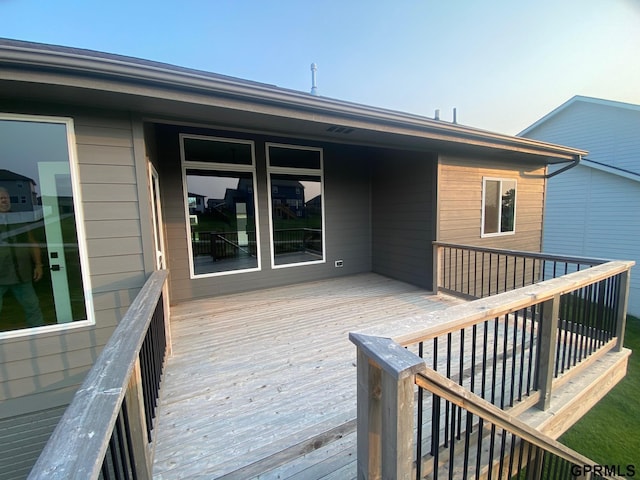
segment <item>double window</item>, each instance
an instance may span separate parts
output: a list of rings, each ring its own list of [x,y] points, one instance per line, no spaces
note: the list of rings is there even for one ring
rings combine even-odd
[[[271,214],[271,235],[272,267],[276,268],[295,265],[324,262],[324,235],[322,149],[278,144],[267,144],[267,165],[270,195],[269,207]]]
[[[516,196],[517,184],[515,180],[503,179],[483,178],[483,207],[482,230],[482,236],[495,236],[515,233]]]
[[[183,169],[184,189],[186,197],[185,205],[188,221],[190,270],[192,277],[217,275],[235,272],[258,270],[260,266],[259,242],[255,189],[255,159],[253,142],[248,141],[181,134],[180,141]]]
[[[253,141],[182,134],[180,138],[188,234],[191,278],[260,270],[261,266],[259,225],[255,157],[255,146]],[[324,262],[324,234],[322,149],[318,148],[266,143],[266,161],[271,252],[271,264],[273,268]]]
[[[81,215],[73,123],[71,119],[12,115],[0,115],[0,337],[14,336],[33,331],[47,331],[93,323],[93,311],[82,222]]]

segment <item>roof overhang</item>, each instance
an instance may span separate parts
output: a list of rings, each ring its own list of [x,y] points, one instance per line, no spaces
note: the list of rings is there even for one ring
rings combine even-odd
[[[70,48],[0,39],[0,98],[9,102],[17,99],[123,109],[143,116],[194,122],[240,129],[320,139],[344,143],[446,152],[474,152],[480,154],[499,154],[506,160],[518,158],[538,163],[560,163],[586,155],[585,151],[534,140],[495,133],[411,114],[352,103],[210,73],[127,57]]]

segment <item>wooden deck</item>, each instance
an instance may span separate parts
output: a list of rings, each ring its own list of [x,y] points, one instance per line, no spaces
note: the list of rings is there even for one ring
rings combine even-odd
[[[154,479],[200,478],[217,479],[355,479],[356,349],[348,340],[348,332],[360,330],[394,320],[444,308],[460,301],[444,296],[434,296],[420,288],[373,274],[354,276],[195,301],[172,307],[171,318],[173,353],[166,365],[157,420]]]

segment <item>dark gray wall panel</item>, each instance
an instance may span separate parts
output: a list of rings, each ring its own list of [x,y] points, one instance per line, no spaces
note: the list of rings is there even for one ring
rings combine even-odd
[[[159,125],[155,131],[157,159],[153,161],[159,166],[163,212],[167,239],[167,257],[170,274],[171,302],[177,303],[203,297],[271,287],[371,271],[370,176],[371,155],[367,149],[278,138],[268,138],[262,136],[184,128],[180,131],[230,138],[246,138],[255,142],[260,242],[262,260],[261,271],[229,274],[215,277],[191,279],[189,272],[188,244],[177,128]],[[324,172],[326,251],[325,263],[272,269],[270,265],[269,215],[266,173],[265,142],[272,142],[323,147]],[[340,269],[335,267],[335,260],[342,260],[344,266]]]
[[[384,275],[429,289],[432,289],[432,253],[431,242],[435,239],[434,194],[435,159],[429,154],[410,152],[387,152],[376,161],[372,177],[372,219],[373,271]]]

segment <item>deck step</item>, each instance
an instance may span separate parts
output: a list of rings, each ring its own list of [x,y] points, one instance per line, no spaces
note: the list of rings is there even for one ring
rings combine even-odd
[[[551,398],[551,405],[548,410],[542,411],[533,406],[518,417],[524,422],[551,437],[557,439],[592,408],[618,383],[626,376],[628,361],[631,351],[623,348],[620,352],[609,351],[591,364],[588,369],[582,371],[553,391]]]
[[[294,444],[277,453],[261,459],[234,471],[217,478],[217,480],[245,480],[258,477],[265,478],[265,473],[275,470],[285,465],[321,449],[332,443],[342,439],[347,436],[356,432],[356,418],[336,427],[307,439]],[[294,443],[286,438],[282,440],[284,445]],[[278,478],[289,478],[289,476],[285,477],[278,475]],[[305,468],[299,466],[299,470]],[[292,476],[300,472],[294,472]]]

